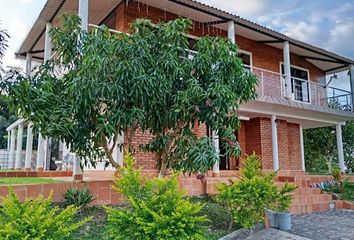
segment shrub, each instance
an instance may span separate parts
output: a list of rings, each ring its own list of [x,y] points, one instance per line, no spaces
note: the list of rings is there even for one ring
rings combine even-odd
[[[192,203],[187,199],[183,197],[183,193],[178,188],[177,175],[173,175],[171,178],[157,179],[159,178],[149,179],[143,177],[140,170],[135,170],[132,156],[129,153],[125,158],[126,166],[121,169],[119,178],[115,180],[116,188],[130,203],[130,208],[115,209],[106,207],[108,215],[108,234],[111,239],[135,239],[133,240],[142,239],[203,239],[204,229],[203,224],[207,221],[206,217],[199,214],[203,205],[196,203]]]
[[[0,225],[2,226],[0,230],[0,239],[9,239],[14,240],[31,239],[38,240],[42,239],[51,240],[57,240],[66,239],[77,229],[87,222],[90,218],[86,218],[78,222],[74,222],[73,218],[75,217],[78,207],[70,206],[60,211],[58,207],[52,207],[52,194],[47,198],[40,197],[33,199],[26,199],[22,204],[11,188],[9,194],[4,198],[0,208]]]
[[[86,206],[92,202],[93,200],[93,196],[90,190],[86,187],[81,189],[73,187],[74,188],[68,188],[64,194],[65,204],[66,205],[73,205],[77,207],[82,208]]]
[[[252,154],[246,158],[244,167],[241,172],[241,181],[230,181],[230,184],[222,183],[218,185],[219,194],[217,195],[217,199],[221,204],[225,205],[230,212],[232,217],[230,224],[230,228],[233,221],[246,228],[250,228],[255,225],[255,223],[260,222],[264,220],[264,212],[266,209],[277,210],[281,210],[288,209],[291,203],[292,196],[288,194],[296,188],[292,185],[286,184],[281,188],[278,188],[274,183],[275,173],[263,173],[261,169],[261,159],[254,154]]]

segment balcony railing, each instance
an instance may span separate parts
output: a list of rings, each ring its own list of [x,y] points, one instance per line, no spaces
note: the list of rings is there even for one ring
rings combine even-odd
[[[291,80],[292,100],[303,103],[312,104],[319,106],[343,110],[344,111],[353,111],[351,96],[351,92],[346,90],[328,86],[323,84],[298,78],[292,77]],[[285,76],[279,73],[255,67],[245,66],[245,69],[252,71],[258,77],[257,95],[259,99],[265,96],[269,96],[283,98],[285,97]]]

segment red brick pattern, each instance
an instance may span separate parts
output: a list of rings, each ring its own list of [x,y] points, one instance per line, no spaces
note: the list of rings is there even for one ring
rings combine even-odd
[[[7,171],[9,172],[4,171],[2,172],[0,172],[0,178],[7,177],[67,177],[72,176],[73,172],[71,171],[38,171],[40,172],[34,171]]]

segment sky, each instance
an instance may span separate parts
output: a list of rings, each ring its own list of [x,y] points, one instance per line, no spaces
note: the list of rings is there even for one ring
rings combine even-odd
[[[354,59],[354,0],[199,0],[202,2],[232,13],[256,22],[294,38],[326,49],[348,57]],[[0,27],[7,30],[11,38],[9,41],[9,46],[4,59],[5,66],[18,66],[23,67],[23,62],[15,59],[14,54],[18,49],[38,16],[46,1],[47,0],[0,0]]]

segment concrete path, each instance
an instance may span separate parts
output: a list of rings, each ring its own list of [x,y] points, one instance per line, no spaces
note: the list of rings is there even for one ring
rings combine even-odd
[[[300,215],[293,216],[292,221],[292,230],[288,232],[294,234],[314,240],[354,240],[354,210],[341,210],[337,209],[319,213]]]

